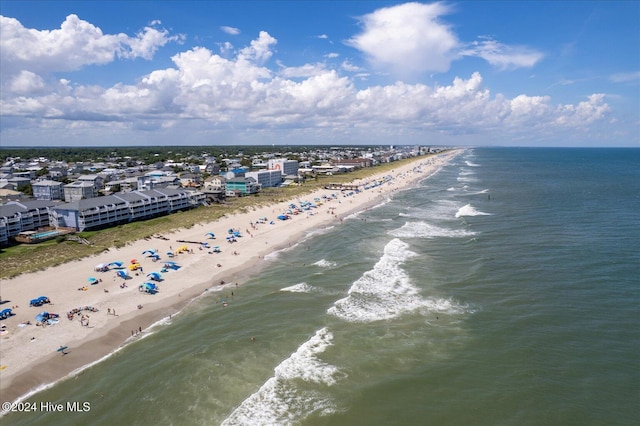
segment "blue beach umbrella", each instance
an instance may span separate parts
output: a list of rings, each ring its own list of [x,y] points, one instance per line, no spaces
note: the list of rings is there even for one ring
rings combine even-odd
[[[100,281],[97,278],[93,277],[89,277],[88,280],[89,283],[93,285],[94,284],[96,284]]]
[[[117,276],[123,279],[127,279],[130,278],[130,277],[126,271],[122,270],[116,272]]]
[[[207,236],[212,239],[215,239],[215,234],[213,232],[209,232],[204,235]]]
[[[156,281],[160,281],[161,279],[161,274],[157,272],[152,272],[148,274],[147,273],[147,277],[151,279]]]
[[[124,262],[120,261],[115,261],[110,263],[106,266],[120,268],[124,265]]]
[[[148,253],[150,257],[151,256],[152,256],[156,254],[155,250],[149,249],[142,252],[143,256],[144,255]]]

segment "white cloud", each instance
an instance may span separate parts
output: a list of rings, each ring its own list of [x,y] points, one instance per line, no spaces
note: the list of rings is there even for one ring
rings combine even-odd
[[[17,19],[0,16],[0,60],[3,65],[3,77],[25,70],[37,73],[78,70],[84,66],[94,64],[106,64],[113,61],[117,57],[151,59],[158,48],[171,41],[182,41],[183,35],[169,36],[168,30],[146,27],[134,37],[130,37],[125,34],[103,34],[102,30],[88,22],[82,20],[75,15],[69,15],[61,25],[60,29],[39,31],[25,28]]]
[[[520,68],[528,68],[532,67],[540,61],[544,55],[541,53],[529,48],[521,46],[511,46],[505,45],[494,40],[485,40],[472,43],[470,47],[461,52],[462,55],[480,57],[499,69],[504,70]]]
[[[277,40],[270,35],[265,31],[260,31],[258,39],[251,41],[250,46],[243,49],[240,52],[239,58],[263,62],[269,59],[272,55],[271,46],[276,44]]]
[[[116,84],[110,87],[78,84],[65,80],[47,82],[35,72],[26,70],[14,73],[2,92],[3,140],[12,140],[21,132],[29,131],[34,144],[59,135],[69,141],[90,139],[98,143],[129,140],[138,141],[148,133],[150,143],[205,143],[213,134],[238,139],[238,143],[270,143],[280,141],[314,143],[327,143],[331,141],[383,143],[387,140],[408,143],[434,143],[442,140],[443,135],[483,134],[489,136],[535,137],[535,132],[549,132],[555,129],[574,132],[609,119],[609,108],[603,95],[594,94],[577,104],[554,105],[550,97],[521,95],[509,99],[500,94],[492,94],[477,71],[468,78],[457,77],[448,85],[434,85],[399,83],[358,88],[353,80],[367,75],[351,76],[359,68],[345,61],[341,65],[347,76],[320,63],[272,70],[264,64],[273,57],[277,40],[266,32],[261,32],[256,39],[234,53],[228,45],[229,58],[221,56],[204,47],[196,47],[173,55],[173,67],[156,70],[140,77],[134,84]],[[141,55],[162,43],[156,33],[144,30],[148,37],[136,37],[140,45],[129,44],[131,54]],[[86,32],[96,35],[96,28],[86,23],[90,30],[75,32],[84,42],[71,45],[87,45],[86,39],[112,41],[101,37],[87,37]],[[67,48],[61,49],[55,60],[63,63],[65,54],[74,59],[78,55]],[[43,58],[43,47],[31,40],[35,57]],[[104,51],[115,54],[117,43]],[[42,43],[47,44],[47,38],[36,32]],[[90,57],[85,57],[79,64],[87,64]]]
[[[323,64],[306,64],[299,67],[285,67],[279,71],[279,75],[284,78],[291,78],[308,77],[322,74],[327,70]]]
[[[636,72],[622,73],[618,73],[610,76],[610,80],[615,83],[619,83],[634,82],[640,81],[640,71],[634,71]]]
[[[19,95],[30,95],[37,94],[45,88],[45,83],[43,79],[36,74],[29,71],[22,71],[13,78],[10,84],[10,91]]]
[[[450,27],[441,22],[438,18],[450,12],[450,8],[442,3],[425,4],[417,3],[404,4],[380,9],[359,18],[362,27],[362,32],[348,40],[347,44],[363,52],[375,67],[389,71],[399,76],[411,76],[426,72],[444,72],[449,70],[451,62],[458,57],[456,51],[460,43]]]
[[[342,62],[341,67],[343,69],[346,71],[351,72],[359,72],[364,70],[362,68],[355,65],[354,65],[347,60],[346,60]]]
[[[227,26],[221,26],[220,29],[224,32],[231,35],[237,35],[241,33],[241,32],[238,28]]]

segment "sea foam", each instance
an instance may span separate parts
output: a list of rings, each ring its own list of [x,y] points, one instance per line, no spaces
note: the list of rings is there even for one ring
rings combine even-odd
[[[322,386],[330,386],[334,384],[345,375],[336,367],[320,360],[317,356],[333,344],[333,335],[326,327],[319,330],[294,353],[275,368],[274,375],[263,384],[260,389],[250,396],[223,421],[221,425],[285,425],[298,424],[311,414],[316,413],[327,415],[336,411],[336,402],[321,393]],[[303,388],[296,387],[296,382],[301,380],[310,385]]]
[[[336,262],[328,261],[326,259],[322,259],[318,261],[312,264],[314,265],[323,268],[332,268],[337,266],[337,264]]]
[[[459,209],[456,213],[455,216],[456,218],[466,216],[490,215],[490,213],[486,213],[481,211],[476,210],[471,204],[467,204]]]
[[[280,291],[284,292],[301,293],[308,293],[312,292],[313,287],[308,284],[304,282],[280,289]]]
[[[418,238],[457,237],[465,237],[474,236],[475,232],[467,230],[455,230],[436,226],[424,221],[411,221],[406,223],[400,228],[389,231],[389,234],[395,237],[402,238]]]
[[[408,259],[417,255],[408,249],[408,245],[399,239],[393,239],[385,246],[383,255],[370,271],[365,272],[359,279],[355,281],[348,292],[348,296],[335,302],[334,306],[328,309],[328,313],[349,322],[368,322],[394,318],[406,312],[415,310],[421,306],[422,300],[417,289],[412,285],[408,276],[400,267]]]

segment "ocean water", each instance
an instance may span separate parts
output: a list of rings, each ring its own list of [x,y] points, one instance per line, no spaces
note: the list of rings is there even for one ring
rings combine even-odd
[[[88,403],[88,412],[10,414],[0,420],[7,425],[91,424],[162,425],[638,425],[640,416],[640,149],[577,149],[469,148],[436,174],[369,211],[351,217],[338,226],[315,232],[293,247],[269,256],[267,267],[245,285],[200,297],[179,314],[145,331],[144,337],[98,364],[29,398],[28,402]]]

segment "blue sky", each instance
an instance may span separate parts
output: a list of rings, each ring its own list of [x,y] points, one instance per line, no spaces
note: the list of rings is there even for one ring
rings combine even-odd
[[[0,1],[0,143],[4,146],[21,146],[355,144],[403,144],[485,146],[640,146],[640,2],[634,1],[510,1],[408,2],[376,1]]]

